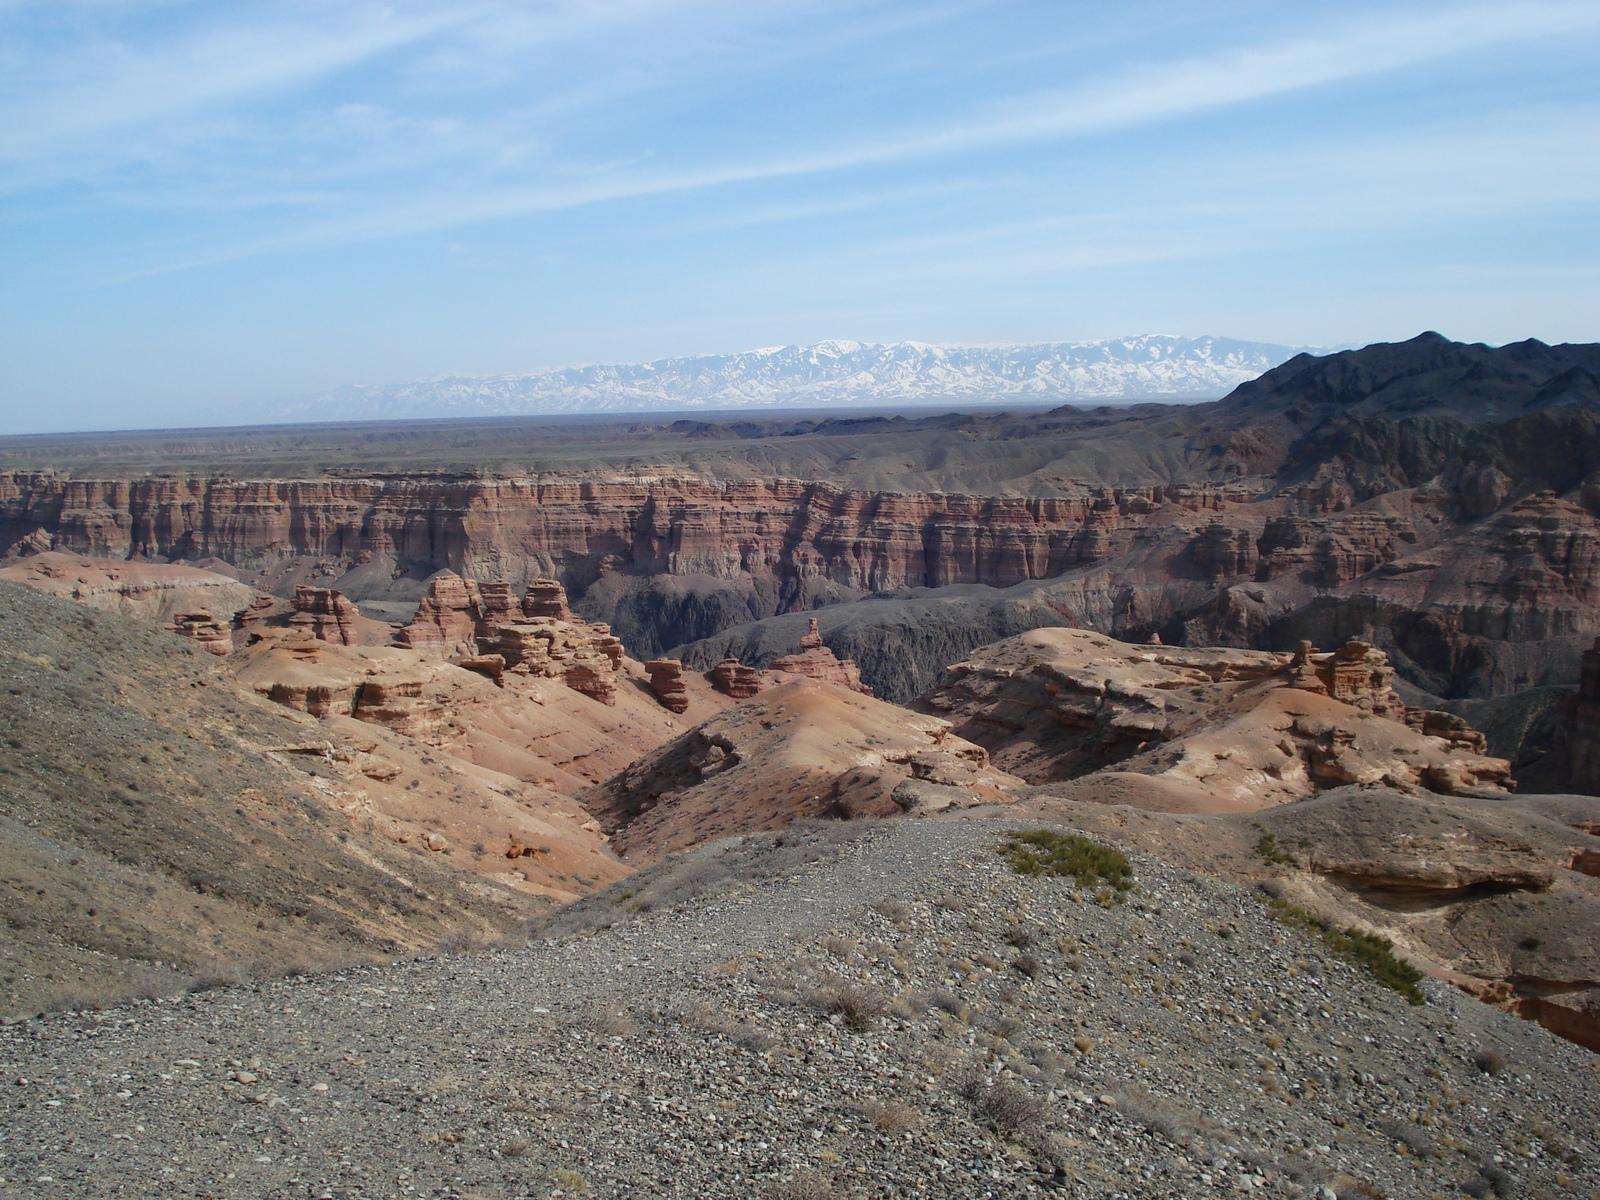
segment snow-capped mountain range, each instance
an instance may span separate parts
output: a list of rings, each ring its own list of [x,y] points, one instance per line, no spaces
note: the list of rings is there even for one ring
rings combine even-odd
[[[1197,400],[1219,397],[1300,352],[1322,350],[1220,338],[1149,335],[1099,341],[1004,345],[936,345],[914,342],[871,344],[844,340],[625,364],[597,364],[491,377],[450,377],[382,385],[346,385],[324,395],[296,398],[273,413],[281,419],[353,420],[589,412],[799,407],[1118,401],[1142,398]]]

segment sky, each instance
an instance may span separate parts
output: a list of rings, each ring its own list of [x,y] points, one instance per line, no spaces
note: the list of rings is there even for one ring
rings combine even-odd
[[[1484,3],[1257,0],[447,0],[0,0],[0,433],[236,422],[253,404],[337,386],[849,339],[949,343],[1078,340],[1159,332],[1326,346],[1408,338],[1428,328],[1467,341],[1600,341],[1600,0],[1500,0]]]

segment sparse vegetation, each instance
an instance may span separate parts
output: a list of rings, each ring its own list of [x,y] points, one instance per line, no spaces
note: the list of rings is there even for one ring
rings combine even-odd
[[[921,1113],[908,1105],[891,1101],[874,1101],[863,1103],[862,1111],[865,1116],[886,1133],[897,1135],[912,1131],[920,1127],[922,1123]]]
[[[970,1106],[976,1121],[1003,1136],[1033,1139],[1042,1132],[1046,1111],[1044,1103],[1025,1089],[1009,1082],[992,1082],[980,1076],[972,1076],[961,1085],[960,1093]]]
[[[551,1172],[551,1180],[562,1188],[580,1193],[586,1193],[590,1190],[586,1178],[578,1171],[558,1168]]]
[[[912,911],[908,905],[901,901],[893,899],[884,899],[872,905],[872,910],[883,916],[896,925],[901,925],[909,921],[912,915]]]
[[[818,1008],[840,1016],[847,1027],[858,1032],[869,1029],[882,1017],[891,1011],[890,999],[881,992],[851,985],[822,989],[813,995],[812,1002]]]
[[[1475,1054],[1472,1061],[1475,1067],[1482,1073],[1493,1076],[1499,1075],[1508,1067],[1509,1063],[1506,1057],[1498,1051],[1493,1049],[1486,1049]]]
[[[1101,886],[1119,895],[1132,888],[1133,873],[1126,857],[1119,851],[1079,835],[1049,830],[1011,832],[1000,852],[1018,874],[1029,876],[1046,875],[1072,879],[1082,888]]]
[[[832,1200],[836,1193],[832,1185],[819,1177],[807,1174],[773,1184],[766,1194],[772,1200]]]
[[[1425,997],[1418,985],[1424,976],[1421,971],[1395,955],[1392,941],[1382,937],[1364,933],[1353,928],[1342,931],[1327,926],[1307,910],[1276,897],[1269,897],[1268,904],[1274,915],[1282,922],[1320,937],[1333,953],[1367,971],[1375,980],[1399,994],[1413,1005],[1424,1005]]]
[[[1255,855],[1271,864],[1294,865],[1296,861],[1293,855],[1285,851],[1280,847],[1274,834],[1263,831],[1257,840],[1254,850]],[[1258,822],[1254,828],[1262,829]]]
[[[437,955],[444,956],[470,954],[480,952],[488,947],[488,941],[479,931],[466,927],[461,927],[446,934],[435,945],[434,950]]]

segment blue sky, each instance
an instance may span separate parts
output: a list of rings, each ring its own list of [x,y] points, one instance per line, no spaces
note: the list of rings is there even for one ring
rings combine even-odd
[[[362,3],[355,0],[0,0],[0,432],[202,422],[260,397],[448,373],[482,374],[839,338],[949,342],[1073,340],[1158,331],[1322,345],[1405,338],[1429,327],[1465,340],[1596,340],[1600,180],[1600,0],[1485,3],[991,0],[553,0]]]

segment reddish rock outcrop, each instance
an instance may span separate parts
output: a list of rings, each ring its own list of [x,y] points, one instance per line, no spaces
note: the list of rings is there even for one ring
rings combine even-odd
[[[233,650],[231,633],[227,625],[217,620],[209,613],[202,612],[176,615],[173,622],[163,627],[195,642],[201,649],[219,656],[227,656]]]
[[[1389,782],[1452,794],[1500,794],[1511,785],[1509,763],[1482,755],[1483,741],[1451,714],[1409,712],[1390,687],[1385,655],[1359,643],[1321,656],[1305,645],[1293,656],[1254,651],[1127,645],[1083,629],[1041,629],[986,648],[972,659],[949,668],[945,683],[912,706],[953,719],[957,733],[990,750],[996,765],[1038,785],[1071,784],[1073,795],[1109,773],[1117,777],[1120,803],[1166,811],[1215,812],[1256,810],[1284,804],[1341,784]]]
[[[346,645],[360,644],[361,640],[357,625],[360,615],[357,606],[337,590],[300,585],[296,587],[293,602],[293,611],[287,622],[291,628],[304,629],[320,640]]]
[[[795,677],[730,708],[641,758],[602,784],[579,793],[578,798],[612,835],[612,846],[639,863],[721,836],[780,827],[805,817],[895,817],[1009,802],[1024,789],[1020,781],[991,767],[983,749],[951,734],[949,722],[915,714],[824,681]]]
[[[835,683],[866,695],[872,695],[872,689],[861,682],[859,669],[854,662],[840,659],[823,644],[817,618],[809,618],[809,628],[797,647],[796,652],[773,661],[769,666],[770,671],[786,675],[806,677]]]
[[[502,582],[478,582],[479,607],[476,633],[479,638],[492,637],[498,626],[519,621],[524,614],[512,583]]]
[[[430,580],[429,591],[420,602],[412,622],[398,632],[396,642],[403,647],[431,653],[442,659],[473,656],[477,652],[475,642],[477,627],[482,614],[482,607],[476,584],[447,569]]]
[[[725,659],[717,664],[709,673],[714,687],[719,691],[735,699],[744,699],[758,694],[764,686],[763,672],[740,663],[738,659]]]
[[[1289,664],[1290,686],[1299,690],[1315,692],[1356,708],[1393,720],[1407,720],[1407,708],[1392,687],[1393,673],[1386,654],[1362,642],[1352,640],[1336,652],[1318,655],[1309,641],[1302,641]],[[1449,714],[1435,713],[1439,724],[1448,724]],[[1462,728],[1468,728],[1465,722],[1456,718]]]
[[[233,628],[243,634],[247,644],[256,637],[266,617],[270,615],[278,605],[278,601],[270,596],[259,596],[251,604],[234,612],[232,620]]]
[[[681,713],[687,710],[689,702],[687,686],[684,680],[682,664],[675,660],[653,660],[645,663],[644,667],[650,678],[650,686],[664,708],[673,713]]]
[[[530,582],[522,602],[522,613],[529,618],[545,618],[569,622],[574,620],[563,585],[557,581],[548,579],[536,579]]]

